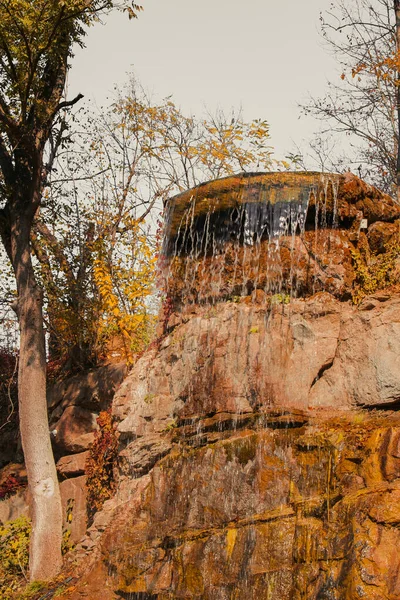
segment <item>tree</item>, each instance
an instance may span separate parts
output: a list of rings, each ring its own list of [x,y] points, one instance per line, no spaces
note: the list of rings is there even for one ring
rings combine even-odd
[[[33,526],[30,553],[30,579],[47,579],[55,575],[61,567],[61,506],[54,461],[49,437],[46,400],[46,364],[42,308],[42,292],[37,284],[32,263],[30,239],[33,221],[41,204],[44,190],[57,152],[63,141],[65,126],[65,112],[80,99],[80,95],[72,100],[63,100],[66,75],[74,44],[82,45],[86,30],[99,16],[117,5],[109,0],[0,0],[0,235],[14,272],[17,291],[16,309],[20,331],[20,344],[18,384],[21,435],[32,501]],[[122,7],[129,11],[129,16],[135,16],[138,8],[134,5]]]
[[[94,364],[103,353],[108,339],[116,333],[124,342],[127,356],[142,350],[148,341],[154,318],[154,310],[149,310],[150,294],[154,292],[156,241],[156,221],[167,197],[203,181],[240,171],[269,169],[273,163],[267,122],[259,120],[244,122],[239,113],[208,115],[202,118],[184,115],[170,97],[160,101],[150,98],[132,76],[127,85],[116,93],[114,101],[97,114],[81,108],[69,126],[80,131],[79,144],[75,142],[72,150],[67,146],[60,152],[56,168],[49,179],[51,185],[35,224],[34,249],[40,265],[40,276],[45,292],[46,325],[50,336],[52,357],[67,366]],[[55,225],[53,216],[56,209],[58,216]]]
[[[336,0],[328,12],[321,16],[321,31],[328,48],[332,52],[340,67],[338,82],[329,83],[329,90],[324,98],[312,98],[304,110],[329,124],[322,131],[329,136],[333,130],[347,135],[353,154],[348,160],[359,166],[360,174],[366,177],[389,193],[396,194],[400,184],[399,139],[399,16],[398,1],[386,0]]]
[[[397,197],[398,202],[400,202],[400,4],[399,0],[394,0],[395,26],[395,36],[396,40],[395,53],[395,59],[394,63],[395,69],[396,102],[397,122],[397,142],[396,165],[396,175]]]

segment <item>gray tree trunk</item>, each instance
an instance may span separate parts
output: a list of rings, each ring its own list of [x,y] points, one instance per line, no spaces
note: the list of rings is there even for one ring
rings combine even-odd
[[[18,379],[18,388],[20,423],[20,430],[31,498],[32,520],[32,530],[30,554],[30,580],[46,580],[54,578],[60,571],[62,562],[61,550],[62,538],[62,515],[60,494],[49,431],[46,394],[46,362],[42,307],[42,293],[36,283],[31,258],[29,235],[30,231],[29,219],[25,220],[17,217],[11,230],[11,241],[10,250],[16,278],[18,297],[16,307],[20,330],[20,345]]]

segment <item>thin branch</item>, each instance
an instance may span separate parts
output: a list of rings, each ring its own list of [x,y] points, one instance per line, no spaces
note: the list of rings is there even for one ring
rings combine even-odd
[[[80,177],[75,177],[74,176],[73,181],[84,181],[94,179],[100,175],[110,170],[111,168],[110,166],[94,174]],[[64,183],[71,182],[71,177],[68,177],[68,178],[52,180],[49,182],[51,185],[60,183]]]
[[[71,107],[81,100],[84,96],[84,95],[80,93],[73,99],[68,101],[64,101],[60,103],[59,104],[56,108],[53,113],[53,119],[55,116],[60,110]]]

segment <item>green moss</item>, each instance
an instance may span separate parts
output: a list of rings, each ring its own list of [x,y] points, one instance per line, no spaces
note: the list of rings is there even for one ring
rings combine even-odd
[[[176,419],[170,421],[162,431],[162,433],[168,432],[178,427],[178,425]]]
[[[147,404],[151,404],[153,401],[155,397],[155,394],[149,393],[147,394],[146,394],[144,398],[144,402]]]
[[[272,205],[278,202],[291,202],[294,197],[298,197],[306,191],[319,190],[323,184],[320,173],[306,172],[269,172],[250,176],[236,175],[208,182],[178,195],[168,200],[168,206],[171,210],[170,234],[175,235],[183,221],[183,215],[189,206],[191,218],[206,213],[210,210],[222,210],[229,207],[239,206],[244,202],[264,202],[268,200]],[[339,176],[330,174],[330,178],[339,181]]]
[[[34,581],[26,586],[23,591],[18,594],[18,598],[21,600],[30,600],[36,597],[38,593],[42,593],[42,592],[46,591],[49,585],[49,582],[43,581]]]

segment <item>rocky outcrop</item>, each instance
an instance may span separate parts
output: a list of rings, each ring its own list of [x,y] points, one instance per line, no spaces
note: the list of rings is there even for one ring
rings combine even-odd
[[[356,599],[387,600],[397,598],[400,588],[399,568],[400,516],[396,501],[400,498],[400,413],[392,412],[400,398],[400,354],[397,344],[400,337],[400,295],[383,293],[368,297],[357,307],[324,294],[286,304],[254,304],[251,299],[208,307],[194,307],[169,317],[169,335],[140,359],[115,396],[113,405],[121,438],[119,493],[96,518],[80,550],[94,549],[87,573],[78,585],[75,598],[84,591],[92,598],[197,598],[207,600],[266,598],[273,600],[352,600]]]
[[[170,199],[166,207],[166,235],[163,254],[164,287],[172,304],[176,307],[190,303],[214,302],[247,295],[256,290],[261,290],[268,294],[285,293],[295,297],[311,296],[320,291],[327,291],[340,300],[347,300],[353,296],[359,280],[375,259],[375,254],[386,252],[391,244],[399,242],[400,208],[391,198],[349,173],[343,175],[312,173],[286,173],[243,174],[206,183]]]
[[[137,363],[114,397],[113,410],[119,432],[118,492],[97,515],[79,547],[85,569],[72,598],[132,599],[273,600],[394,600],[400,596],[400,561],[397,550],[400,540],[400,321],[400,210],[392,199],[351,175],[323,175],[315,173],[271,173],[230,177],[200,186],[167,201],[166,231],[161,266],[167,296],[161,337]]]
[[[149,352],[138,364],[131,375],[122,385],[114,401],[114,412],[122,422],[118,428],[123,436],[133,433],[138,437],[173,426],[177,421],[222,412],[247,413],[260,409],[316,409],[322,407],[342,409],[358,406],[390,407],[400,402],[400,296],[382,292],[364,300],[358,307],[338,301],[325,292],[306,300],[294,300],[288,304],[277,303],[266,309],[264,302],[259,305],[231,302],[204,308],[197,307],[172,316],[169,322],[175,325],[161,343],[159,351]]]
[[[101,560],[86,581],[89,597],[174,599],[181,598],[228,599],[235,597],[245,599],[262,597],[279,600],[368,598],[372,600],[397,599],[400,590],[398,545],[399,541],[400,460],[397,447],[400,434],[399,421],[366,417],[361,425],[353,415],[347,420],[292,422],[291,427],[282,427],[282,422],[270,420],[267,427],[255,421],[242,428],[211,434],[198,447],[190,445],[186,432],[181,437],[180,449],[159,462],[151,472],[150,480],[144,490],[119,508],[101,542]]]
[[[104,366],[72,377],[50,387],[48,391],[49,421],[54,451],[57,457],[86,451],[93,441],[94,433],[98,428],[96,420],[100,411],[107,409],[110,405],[115,392],[125,376],[127,371],[125,363],[118,363]]]
[[[114,473],[118,479],[117,494],[99,510],[72,558],[80,559],[80,581],[64,596],[72,600],[87,598],[145,600],[232,600],[265,599],[272,600],[396,600],[400,595],[400,411],[400,208],[388,197],[353,176],[326,176],[310,172],[236,176],[201,186],[168,201],[167,231],[161,264],[167,291],[160,337],[138,361],[114,397],[113,408],[121,448]],[[95,392],[96,385],[77,380],[58,390],[55,403],[50,399],[54,447],[61,456],[58,464],[66,523],[77,521],[71,537],[77,542],[86,523],[82,516],[85,503],[85,457],[105,395]],[[101,450],[116,446],[109,436]]]

